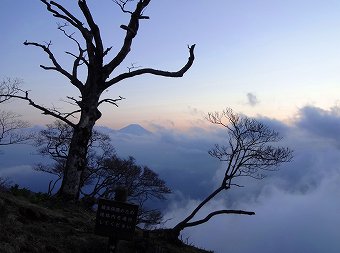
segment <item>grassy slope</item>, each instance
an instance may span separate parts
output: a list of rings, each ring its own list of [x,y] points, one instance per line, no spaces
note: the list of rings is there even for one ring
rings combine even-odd
[[[77,206],[67,206],[46,201],[34,204],[26,198],[21,197],[17,197],[10,193],[0,192],[0,252],[8,253],[25,252],[34,252],[65,253],[69,252],[76,253],[81,252],[88,253],[105,252],[107,245],[108,239],[93,234],[93,230],[95,221],[95,213],[87,211]],[[134,252],[136,248],[148,248],[145,252],[180,253],[204,253],[209,252],[185,245],[178,246],[170,244],[155,236],[146,239],[136,235],[134,242],[120,242],[119,247],[121,252],[127,253]]]

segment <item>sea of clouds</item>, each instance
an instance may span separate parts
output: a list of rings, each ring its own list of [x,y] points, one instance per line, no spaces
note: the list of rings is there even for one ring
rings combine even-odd
[[[183,240],[219,253],[227,252],[240,253],[259,252],[263,253],[280,252],[336,253],[340,251],[339,229],[340,220],[340,109],[336,107],[326,110],[311,106],[305,106],[287,123],[263,117],[257,117],[261,122],[278,131],[284,138],[281,144],[294,150],[294,158],[291,163],[283,164],[278,171],[268,172],[268,176],[263,180],[243,179],[237,182],[245,187],[240,188],[236,187],[220,195],[212,201],[198,214],[198,218],[218,209],[239,209],[256,212],[256,216],[224,215],[213,218],[207,223],[197,227],[185,229],[182,234]],[[173,193],[163,205],[166,222],[165,226],[171,227],[184,218],[211,192],[219,185],[224,168],[217,160],[209,156],[207,152],[215,143],[224,144],[226,140],[226,130],[218,127],[204,128],[197,127],[185,130],[180,130],[154,125],[149,128],[150,132],[136,131],[117,131],[103,127],[97,129],[110,135],[118,155],[123,157],[134,156],[139,164],[147,165],[159,174],[173,190]],[[31,170],[31,166],[42,158],[34,154],[34,148],[25,145],[2,148],[0,176],[10,177],[14,181],[33,190],[46,191],[50,177]]]

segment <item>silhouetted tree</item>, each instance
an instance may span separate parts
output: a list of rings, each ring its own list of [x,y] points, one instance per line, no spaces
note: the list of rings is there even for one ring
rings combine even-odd
[[[86,181],[91,182],[90,187],[83,188],[87,191],[81,192],[87,197],[94,198],[103,197],[113,199],[116,188],[122,186],[127,189],[128,195],[128,200],[139,205],[138,223],[143,223],[147,225],[153,225],[158,223],[162,220],[162,215],[160,211],[156,209],[148,209],[147,202],[154,199],[163,200],[165,199],[167,194],[171,193],[171,191],[166,185],[166,184],[156,173],[146,166],[137,165],[134,158],[122,159],[114,155],[109,158],[100,161],[96,163],[96,166],[90,166],[88,177]]]
[[[146,166],[137,165],[134,158],[122,159],[116,156],[109,136],[94,130],[89,143],[85,169],[82,177],[80,190],[85,201],[92,205],[95,203],[95,199],[105,197],[103,198],[114,199],[115,189],[122,186],[128,190],[128,200],[139,205],[139,209],[138,222],[147,225],[153,225],[158,223],[162,220],[162,215],[160,211],[156,209],[148,209],[147,202],[155,199],[164,200],[166,195],[172,192],[164,182],[156,173]],[[39,164],[34,168],[37,170],[58,176],[56,181],[50,181],[49,186],[48,193],[51,194],[57,182],[64,177],[64,173],[65,165],[73,132],[73,128],[61,121],[57,121],[52,124],[48,124],[46,129],[40,131],[35,140],[35,145],[41,155],[52,158],[53,163],[47,164]]]
[[[32,134],[22,132],[23,128],[27,128],[29,125],[28,123],[19,119],[20,115],[13,113],[14,112],[0,110],[0,146],[8,145],[13,144],[17,144],[22,143],[32,138]]]
[[[69,148],[72,138],[73,132],[73,128],[64,122],[58,120],[51,124],[47,124],[47,128],[37,133],[34,140],[34,144],[38,149],[39,154],[51,158],[54,163],[39,163],[34,168],[35,170],[45,172],[57,176],[57,180],[51,180],[49,184],[48,193],[51,194],[58,182],[63,179],[65,171],[65,166],[69,152]],[[81,187],[87,184],[85,179],[89,173],[90,167],[93,166],[101,160],[112,156],[115,152],[113,147],[111,144],[111,140],[109,136],[94,130],[89,141],[87,149],[86,164],[80,186]]]
[[[18,79],[5,78],[0,81],[0,103],[6,102],[6,101],[10,100],[12,95],[16,95],[20,90],[20,85],[22,82]]]
[[[20,99],[26,100],[32,106],[42,111],[43,114],[50,115],[70,125],[74,129],[65,166],[64,175],[61,188],[59,192],[60,196],[67,200],[73,200],[78,199],[82,175],[85,169],[88,144],[91,138],[92,130],[97,120],[101,117],[101,113],[98,108],[103,103],[110,103],[114,105],[123,98],[119,97],[115,99],[101,99],[102,93],[111,86],[120,82],[126,79],[145,74],[149,74],[167,77],[182,77],[185,72],[192,66],[194,59],[194,51],[195,45],[189,46],[189,58],[185,65],[177,71],[170,72],[151,68],[130,68],[127,72],[116,75],[115,71],[123,62],[131,50],[132,43],[138,32],[141,19],[142,21],[150,18],[144,14],[145,8],[150,4],[151,0],[136,0],[135,7],[130,11],[127,6],[135,1],[128,0],[118,0],[112,1],[118,5],[122,12],[130,16],[129,24],[120,26],[125,32],[125,36],[118,51],[115,56],[111,58],[107,58],[112,47],[105,48],[103,43],[100,29],[96,23],[88,6],[86,0],[78,0],[78,6],[83,17],[77,17],[59,3],[55,1],[40,0],[51,14],[56,18],[66,23],[58,26],[58,28],[68,39],[76,45],[78,52],[65,52],[74,58],[72,69],[68,70],[62,66],[52,51],[52,43],[48,42],[43,44],[29,41],[25,41],[24,45],[34,46],[43,50],[47,55],[51,61],[51,66],[39,65],[45,70],[49,70],[58,72],[69,80],[72,85],[77,88],[80,94],[79,100],[73,97],[68,97],[78,108],[72,112],[62,113],[54,108],[50,109],[35,103],[30,97],[28,92],[10,96]],[[82,41],[66,30],[69,25],[79,32]],[[81,67],[84,67],[86,75],[85,81],[81,81],[78,74]],[[69,119],[76,114],[79,114],[79,120],[74,123]]]
[[[27,128],[29,126],[27,122],[20,120],[20,115],[14,113],[10,111],[0,110],[0,146],[22,143],[32,138],[32,134],[23,132],[23,128]],[[19,92],[19,86],[22,82],[18,79],[13,79],[8,78],[0,80],[0,104],[2,105],[9,101],[11,97]]]
[[[204,223],[210,220],[214,216],[222,214],[233,214],[254,215],[254,212],[239,210],[218,210],[210,213],[204,218],[195,221],[191,221],[201,209],[205,205],[216,196],[223,191],[231,188],[231,186],[239,186],[233,182],[237,178],[246,176],[258,179],[264,179],[263,171],[274,170],[282,163],[291,161],[292,157],[292,152],[289,148],[273,146],[273,144],[278,142],[282,139],[277,132],[273,130],[254,119],[241,115],[235,114],[230,108],[220,113],[209,113],[207,118],[211,123],[219,125],[226,129],[228,137],[226,146],[216,144],[214,148],[209,151],[210,155],[218,159],[222,162],[225,169],[225,173],[220,186],[201,202],[192,212],[189,216],[175,226],[172,230],[175,236],[179,235],[180,231],[188,227],[196,226]]]

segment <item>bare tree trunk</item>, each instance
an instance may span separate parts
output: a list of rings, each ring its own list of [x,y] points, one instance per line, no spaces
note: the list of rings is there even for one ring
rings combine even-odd
[[[226,188],[223,186],[221,186],[212,193],[205,199],[193,210],[191,214],[182,221],[175,226],[172,230],[172,231],[177,238],[183,229],[187,227],[188,222],[193,218],[202,207],[217,195]]]
[[[92,131],[96,121],[101,117],[101,112],[97,109],[99,96],[97,96],[94,94],[88,99],[84,99],[81,106],[82,108],[81,117],[79,122],[74,129],[72,139],[70,144],[69,151],[66,163],[64,178],[60,189],[58,195],[66,200],[78,200],[80,191],[82,175],[85,170],[87,161],[86,160],[88,149],[88,144],[92,134]]]
[[[186,228],[196,226],[204,223],[208,221],[213,217],[217,215],[224,214],[233,214],[252,215],[256,215],[254,214],[256,213],[247,211],[239,210],[220,210],[213,212],[209,213],[205,218],[190,222],[201,209],[204,206],[211,200],[221,192],[224,190],[226,190],[230,188],[225,186],[225,182],[223,182],[223,184],[212,193],[205,199],[193,210],[191,214],[182,221],[178,223],[178,224],[168,231],[168,236],[170,240],[175,242],[179,236],[181,231]]]
[[[78,199],[80,187],[81,177],[86,165],[87,144],[87,140],[90,136],[89,132],[91,127],[84,128],[75,128],[74,133],[70,146],[69,153],[66,163],[64,178],[60,189],[58,195],[66,200],[74,200]]]

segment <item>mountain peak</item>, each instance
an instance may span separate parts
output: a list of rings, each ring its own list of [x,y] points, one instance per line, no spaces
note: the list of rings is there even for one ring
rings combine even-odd
[[[141,126],[142,125],[136,124],[131,124],[127,126],[120,129],[118,132],[126,134],[135,135],[148,135],[152,133]]]

